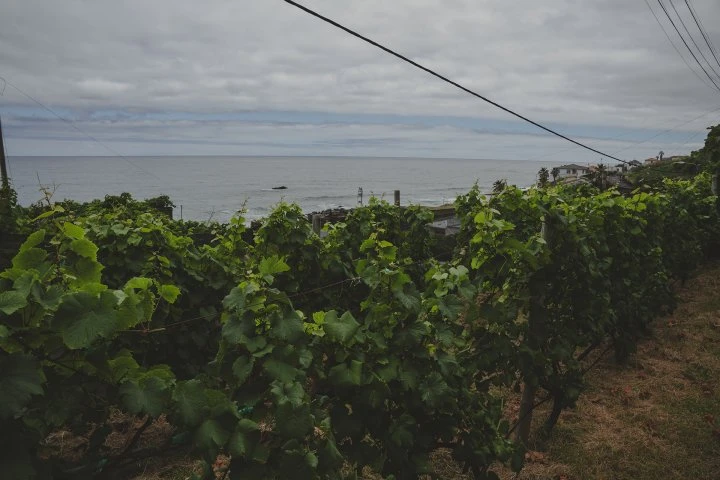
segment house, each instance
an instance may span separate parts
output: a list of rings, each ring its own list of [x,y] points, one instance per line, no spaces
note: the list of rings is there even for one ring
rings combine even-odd
[[[645,159],[644,162],[645,165],[651,165],[659,163],[660,161],[659,157],[652,157]]]
[[[559,172],[557,176],[561,178],[571,176],[580,176],[588,174],[590,171],[590,167],[574,164],[569,164],[558,167]]]

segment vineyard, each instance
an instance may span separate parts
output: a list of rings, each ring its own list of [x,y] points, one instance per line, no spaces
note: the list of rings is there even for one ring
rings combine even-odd
[[[499,461],[521,469],[532,409],[538,400],[553,403],[543,428],[550,430],[564,409],[571,408],[583,392],[583,377],[592,351],[612,351],[622,363],[656,316],[673,308],[672,282],[683,281],[720,244],[720,216],[708,173],[687,180],[667,181],[629,196],[587,188],[552,187],[523,190],[510,186],[488,199],[475,188],[455,203],[462,226],[451,261],[436,261],[434,239],[425,226],[433,216],[422,207],[401,208],[379,201],[353,211],[344,222],[326,226],[326,235],[318,236],[298,206],[281,204],[252,232],[239,214],[227,225],[172,221],[162,211],[168,199],[140,203],[125,195],[83,205],[64,202],[2,212],[2,220],[25,239],[0,276],[0,453],[4,478],[112,478],[136,459],[189,448],[205,461],[204,478],[214,478],[213,465],[220,453],[230,459],[226,478],[355,478],[367,466],[385,478],[412,478],[432,473],[427,458],[439,448],[449,449],[456,461],[477,478],[495,478],[489,467]],[[113,433],[112,418],[118,411],[135,416],[143,425],[121,450],[110,451],[105,441]],[[81,455],[72,459],[47,445],[48,436],[62,428],[89,439]],[[162,416],[174,429],[166,443],[140,448],[136,442],[142,431]],[[502,389],[523,391],[520,421],[512,425],[503,415]]]

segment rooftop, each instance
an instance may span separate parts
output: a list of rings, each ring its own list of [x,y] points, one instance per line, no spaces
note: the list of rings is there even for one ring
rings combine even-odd
[[[559,167],[557,168],[564,169],[578,169],[589,170],[589,167],[575,164],[568,164],[566,165],[562,165]]]

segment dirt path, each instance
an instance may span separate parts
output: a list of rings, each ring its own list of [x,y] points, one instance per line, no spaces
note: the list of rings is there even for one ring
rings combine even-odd
[[[547,440],[534,439],[537,452],[531,452],[525,469],[517,476],[503,471],[502,478],[525,480],[629,480],[682,479],[713,480],[720,479],[720,341],[720,264],[716,263],[704,268],[690,281],[678,290],[678,307],[673,314],[657,320],[652,329],[651,337],[642,341],[628,366],[616,366],[610,357],[599,364],[587,377],[588,385],[575,410],[564,412],[556,428]],[[542,411],[535,418],[544,419]]]

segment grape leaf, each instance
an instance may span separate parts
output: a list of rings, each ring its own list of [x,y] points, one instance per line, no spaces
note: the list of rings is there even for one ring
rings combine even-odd
[[[42,395],[43,375],[38,361],[32,357],[21,354],[12,354],[0,359],[0,406],[0,420],[4,420],[19,414],[33,395]]]
[[[206,400],[205,389],[201,382],[197,380],[191,380],[183,382],[179,382],[172,394],[172,398],[178,409],[181,418],[185,425],[190,427],[194,427],[200,424],[207,410],[206,405]]]
[[[6,314],[6,315],[10,315],[14,313],[18,310],[25,307],[27,305],[27,301],[26,297],[19,292],[15,291],[0,292],[0,311]]]
[[[349,343],[359,329],[360,325],[354,318],[350,312],[345,312],[339,319],[337,316],[337,312],[331,311],[325,315],[325,321],[323,328],[328,338],[341,343],[345,344]]]
[[[175,302],[180,294],[180,290],[177,286],[169,284],[164,284],[159,287],[159,293],[162,298],[167,302],[171,304]]]
[[[71,349],[87,348],[98,338],[110,336],[117,329],[118,319],[115,307],[117,299],[111,292],[105,291],[97,297],[86,292],[75,292],[65,296],[54,318],[54,323],[60,332],[65,343]]]

